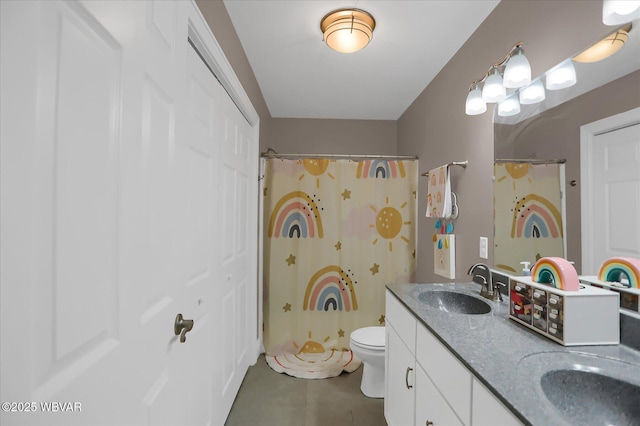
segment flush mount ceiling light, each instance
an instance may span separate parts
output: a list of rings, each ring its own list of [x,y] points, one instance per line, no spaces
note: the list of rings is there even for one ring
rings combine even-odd
[[[524,42],[519,42],[513,46],[508,54],[500,61],[493,64],[482,78],[473,82],[470,86],[466,102],[465,109],[467,115],[477,115],[486,112],[486,103],[495,103],[503,101],[507,97],[506,88],[519,88],[528,85],[531,81],[531,68],[522,48]],[[513,111],[514,108],[513,101],[518,102],[516,96],[502,108],[509,107],[509,111]],[[480,84],[483,85],[480,97]]]
[[[603,23],[607,25],[619,25],[627,23],[640,18],[640,1],[632,0],[603,0]]]
[[[628,34],[633,25],[629,24],[624,27],[610,34],[600,41],[573,58],[575,62],[590,63],[600,61],[612,55],[622,48],[628,39]]]
[[[322,18],[320,25],[324,40],[329,47],[341,53],[352,53],[360,50],[366,46],[371,39],[376,23],[372,15],[365,11],[360,9],[338,9],[329,13]]]

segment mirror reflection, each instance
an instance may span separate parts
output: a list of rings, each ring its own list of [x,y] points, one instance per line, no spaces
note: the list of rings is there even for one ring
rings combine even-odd
[[[577,84],[560,90],[546,90],[544,101],[533,104],[522,104],[520,113],[509,117],[498,116],[498,108],[494,107],[494,156],[496,160],[494,178],[494,267],[520,276],[524,267],[519,262],[535,263],[537,258],[547,256],[561,256],[573,261],[578,273],[590,273],[582,270],[581,199],[581,183],[587,176],[581,176],[580,155],[580,127],[593,122],[640,107],[640,32],[638,27],[628,32],[629,38],[622,49],[604,60],[588,63],[572,62],[576,72]],[[615,228],[616,223],[599,223],[595,226],[611,229]],[[544,81],[546,76],[541,76],[539,81]]]

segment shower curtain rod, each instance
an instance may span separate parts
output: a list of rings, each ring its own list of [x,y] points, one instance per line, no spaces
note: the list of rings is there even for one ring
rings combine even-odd
[[[272,158],[286,158],[290,159],[301,158],[311,158],[344,159],[378,159],[401,160],[405,159],[408,160],[414,160],[419,158],[416,156],[395,156],[391,155],[351,154],[279,154],[272,150],[267,152],[261,153],[261,157]]]
[[[512,163],[525,164],[523,163],[532,164],[562,164],[566,163],[567,159],[509,159],[495,159],[494,162],[497,163]]]
[[[461,162],[454,161],[447,164],[447,167],[454,166],[460,166],[464,168],[466,168],[468,165],[468,160],[464,160],[466,161],[459,161]],[[430,176],[429,175],[429,172],[425,172],[420,175],[426,177]]]

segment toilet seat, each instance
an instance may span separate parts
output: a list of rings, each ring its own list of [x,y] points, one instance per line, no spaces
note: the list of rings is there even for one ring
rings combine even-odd
[[[373,350],[384,350],[386,345],[386,338],[385,327],[381,326],[372,326],[358,329],[352,332],[350,337],[351,343],[363,348]]]

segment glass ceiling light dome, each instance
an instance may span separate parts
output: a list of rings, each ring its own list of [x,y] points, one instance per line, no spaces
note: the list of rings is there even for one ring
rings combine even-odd
[[[612,55],[621,49],[628,40],[628,33],[633,26],[630,24],[610,34],[600,41],[573,58],[575,62],[590,63],[600,61]]]
[[[352,53],[360,50],[367,46],[371,39],[376,23],[372,15],[365,11],[360,9],[338,9],[329,13],[322,18],[320,25],[324,40],[329,47],[341,53]]]

